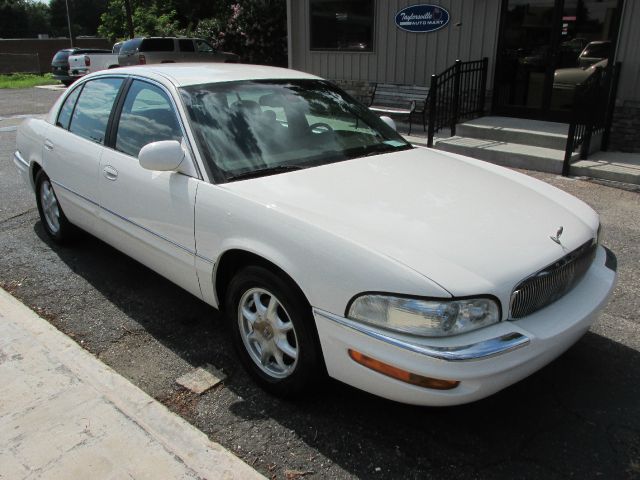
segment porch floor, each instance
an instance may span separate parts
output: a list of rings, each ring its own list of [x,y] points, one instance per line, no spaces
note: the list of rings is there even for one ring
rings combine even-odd
[[[541,171],[551,173],[561,173],[569,124],[498,116],[486,116],[457,125],[456,136],[451,136],[448,130],[439,132],[434,139],[435,148],[476,158],[509,167]],[[595,136],[592,140],[592,152],[587,160],[579,160],[576,152],[572,160],[572,175],[589,177],[611,181],[640,185],[640,153],[630,153],[594,151],[600,144],[600,138]],[[399,124],[399,130],[406,139],[415,145],[427,146],[427,134],[422,131],[421,125],[413,129],[411,137],[407,135],[407,125]]]

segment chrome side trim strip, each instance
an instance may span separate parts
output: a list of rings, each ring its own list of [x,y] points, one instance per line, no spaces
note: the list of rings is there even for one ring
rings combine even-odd
[[[143,226],[100,205],[94,201],[80,194],[57,182],[52,180],[52,183],[83,199],[92,204],[98,207],[102,210],[120,219],[145,231],[148,233],[169,243],[192,255],[196,255],[195,251],[168,238]],[[200,257],[210,262],[213,264],[214,262],[204,257]]]
[[[215,261],[199,254],[195,252],[195,256],[200,259],[206,262],[212,264],[210,265],[215,265]]]
[[[93,200],[73,190],[58,182],[54,180],[50,179],[53,184],[60,187],[69,192],[79,197],[95,206],[99,206],[99,204]]]
[[[403,349],[437,359],[454,362],[473,361],[483,360],[510,352],[528,345],[531,340],[527,337],[517,332],[513,332],[497,337],[469,345],[446,347],[420,345],[396,338],[368,327],[360,323],[314,308],[313,313],[317,315],[381,341]]]
[[[27,169],[30,167],[29,162],[26,161],[22,156],[19,151],[15,151],[14,154],[14,161],[16,161],[20,163]]]

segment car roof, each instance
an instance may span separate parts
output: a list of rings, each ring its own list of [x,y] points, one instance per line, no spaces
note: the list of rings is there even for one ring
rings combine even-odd
[[[145,76],[152,78],[159,76],[166,78],[178,87],[193,85],[244,80],[303,79],[319,79],[319,77],[303,72],[284,68],[247,64],[225,63],[179,63],[177,64],[158,64],[140,65],[129,67],[121,67],[117,69],[99,72],[95,75],[112,73]]]

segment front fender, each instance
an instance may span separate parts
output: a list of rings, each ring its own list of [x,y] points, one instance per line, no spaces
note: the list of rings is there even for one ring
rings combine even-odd
[[[272,263],[289,275],[297,284],[313,307],[341,315],[352,297],[366,291],[376,291],[435,297],[451,297],[448,292],[424,276],[397,261],[289,215],[270,206],[261,204],[214,185],[208,184],[199,189],[196,203],[195,228],[197,251],[197,268],[203,295],[206,301],[214,306],[218,306],[218,300],[215,296],[214,275],[216,262],[228,250],[243,250],[259,256]]]

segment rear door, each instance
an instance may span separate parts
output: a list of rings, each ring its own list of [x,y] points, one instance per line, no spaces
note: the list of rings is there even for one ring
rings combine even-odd
[[[195,267],[194,212],[196,191],[200,182],[194,169],[194,177],[176,172],[149,171],[141,167],[138,160],[138,153],[143,146],[156,141],[171,140],[183,141],[184,132],[169,92],[158,84],[137,79],[132,81],[125,96],[112,131],[111,148],[106,148],[100,163],[99,190],[102,217],[105,223],[104,238],[111,244],[197,296],[201,295]]]
[[[99,231],[97,221],[98,199],[98,180],[99,164],[111,111],[124,80],[118,77],[110,77],[92,80],[76,87],[65,99],[58,114],[54,128],[48,128],[44,146],[44,169],[53,183],[55,192],[65,213],[71,222],[97,235]]]

